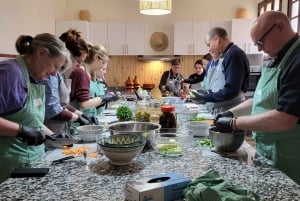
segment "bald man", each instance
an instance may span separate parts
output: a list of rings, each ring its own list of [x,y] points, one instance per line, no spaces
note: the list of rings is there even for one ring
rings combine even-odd
[[[289,18],[285,14],[275,11],[270,11],[259,16],[252,26],[250,34],[253,41],[259,51],[263,51],[273,58],[272,62],[267,66],[262,68],[262,74],[254,95],[254,97],[224,113],[220,113],[216,118],[216,126],[221,130],[231,131],[234,130],[242,130],[253,131],[253,135],[256,141],[256,147],[257,159],[261,158],[269,164],[283,171],[291,178],[300,185],[300,119],[300,79],[298,78],[300,74],[300,40],[298,35],[292,29]],[[251,111],[251,116],[243,116],[247,111]]]

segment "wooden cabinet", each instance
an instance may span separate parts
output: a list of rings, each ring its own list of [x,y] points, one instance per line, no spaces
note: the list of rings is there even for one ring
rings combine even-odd
[[[231,24],[231,40],[242,49],[247,53],[258,53],[258,50],[256,46],[254,45],[252,40],[250,36],[250,31],[253,21],[253,19],[232,19]]]
[[[108,35],[108,43],[109,51],[110,55],[140,55],[144,54],[144,39],[145,41],[144,24],[142,23],[120,23],[117,22],[113,23],[108,23],[107,31]]]
[[[204,41],[205,41],[205,36],[210,28],[210,22],[206,21],[201,21],[197,22],[178,22],[174,24],[174,54],[177,55],[203,55],[207,53],[208,51]]]
[[[108,47],[108,38],[107,27],[107,23],[103,22],[90,22],[89,27],[89,42],[96,45],[104,45],[107,49]]]
[[[71,28],[75,29],[81,32],[83,36],[86,41],[89,41],[89,23],[88,21],[76,20],[57,20],[55,23],[55,34],[58,36],[65,32]]]

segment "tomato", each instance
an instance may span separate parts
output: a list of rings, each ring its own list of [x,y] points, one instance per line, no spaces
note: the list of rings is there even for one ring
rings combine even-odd
[[[186,94],[185,93],[181,93],[180,98],[182,99],[186,99]]]

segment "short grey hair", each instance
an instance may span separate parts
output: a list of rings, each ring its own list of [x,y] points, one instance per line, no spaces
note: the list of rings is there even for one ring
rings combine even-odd
[[[224,39],[228,39],[228,34],[226,30],[224,28],[220,27],[216,27],[212,28],[208,33],[208,36],[211,38],[215,36],[217,36]]]

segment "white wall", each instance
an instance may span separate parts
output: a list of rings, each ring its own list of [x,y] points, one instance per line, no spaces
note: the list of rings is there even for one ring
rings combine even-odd
[[[14,44],[18,36],[22,34],[27,34],[34,35],[43,32],[55,33],[55,19],[78,19],[79,10],[86,9],[90,10],[92,21],[102,21],[106,22],[115,21],[144,21],[152,30],[159,31],[164,31],[168,33],[172,33],[172,24],[177,21],[192,20],[229,20],[235,17],[237,8],[246,7],[249,12],[249,17],[255,18],[257,11],[257,5],[260,0],[227,0],[223,1],[219,0],[173,0],[173,10],[171,14],[163,16],[146,16],[139,13],[139,0],[0,0],[1,5],[0,10],[1,15],[0,22],[1,31],[0,44],[0,53],[15,54]]]

